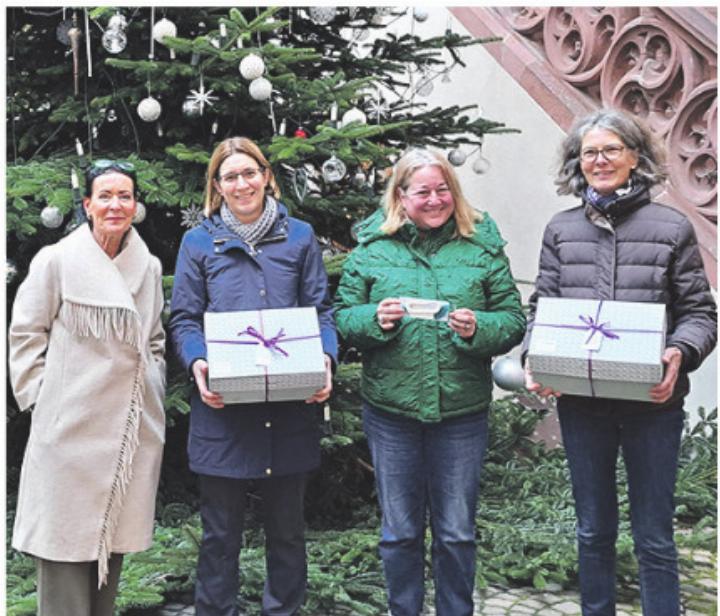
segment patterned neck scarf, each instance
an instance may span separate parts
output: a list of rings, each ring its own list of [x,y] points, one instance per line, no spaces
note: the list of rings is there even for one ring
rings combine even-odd
[[[220,211],[221,217],[228,229],[237,235],[250,246],[254,246],[259,240],[266,236],[276,221],[278,216],[278,202],[272,197],[266,195],[263,211],[258,219],[251,223],[247,224],[243,223],[237,219],[225,202],[222,203]]]
[[[619,199],[630,193],[633,189],[633,184],[632,177],[629,177],[627,182],[625,184],[609,195],[602,195],[596,191],[593,187],[589,186],[585,189],[585,200],[602,213],[605,213],[609,207]]]

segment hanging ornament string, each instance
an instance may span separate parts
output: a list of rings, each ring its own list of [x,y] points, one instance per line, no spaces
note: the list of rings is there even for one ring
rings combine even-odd
[[[88,68],[87,75],[88,77],[92,77],[92,60],[91,49],[90,32],[88,10],[87,8],[84,8],[84,21],[86,42],[86,46],[87,64]]]

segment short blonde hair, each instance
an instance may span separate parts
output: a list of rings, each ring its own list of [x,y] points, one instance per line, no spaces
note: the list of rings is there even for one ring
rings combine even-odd
[[[389,235],[396,233],[401,226],[407,221],[407,216],[401,202],[400,192],[408,188],[412,175],[419,169],[428,166],[435,166],[439,168],[450,190],[454,203],[454,215],[457,235],[464,237],[471,237],[475,230],[475,223],[482,220],[482,214],[471,207],[463,195],[456,173],[444,155],[438,152],[419,148],[415,148],[406,152],[397,162],[394,166],[383,197],[383,207],[385,211],[385,220],[380,230]]]
[[[235,154],[244,154],[254,159],[258,164],[260,168],[268,172],[268,180],[265,191],[279,200],[281,193],[269,163],[255,142],[245,137],[232,137],[224,140],[217,145],[208,164],[204,202],[204,214],[208,218],[221,207],[222,197],[215,186],[214,181],[218,179],[219,168],[226,159]]]

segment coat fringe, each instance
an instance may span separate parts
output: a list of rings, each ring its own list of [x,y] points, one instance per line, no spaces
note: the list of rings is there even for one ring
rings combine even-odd
[[[132,477],[132,462],[139,443],[139,433],[142,414],[144,365],[143,355],[140,347],[142,334],[140,317],[136,311],[127,308],[113,307],[103,307],[81,304],[66,300],[61,307],[61,315],[70,330],[78,336],[91,337],[107,340],[114,338],[131,346],[137,353],[137,365],[133,381],[129,408],[119,450],[116,466],[100,532],[98,552],[98,590],[106,583],[109,568],[108,563],[112,550],[112,540],[118,524],[123,500]]]

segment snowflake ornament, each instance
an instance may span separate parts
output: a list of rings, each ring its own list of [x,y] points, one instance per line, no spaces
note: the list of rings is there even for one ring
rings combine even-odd
[[[204,84],[201,77],[199,89],[197,90],[191,90],[189,95],[187,96],[186,101],[190,101],[199,107],[200,116],[201,114],[202,116],[206,105],[210,108],[213,104],[220,97],[212,95],[213,89],[205,91]]]
[[[204,215],[202,209],[198,206],[192,205],[189,207],[181,210],[181,225],[189,229],[199,226],[204,221]]]

